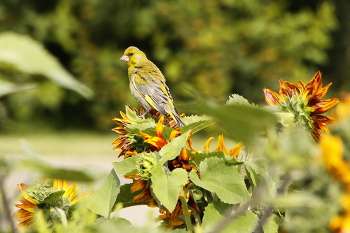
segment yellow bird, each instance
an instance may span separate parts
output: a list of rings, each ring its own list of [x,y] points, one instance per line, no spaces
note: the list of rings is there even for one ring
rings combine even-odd
[[[177,111],[168,87],[167,87],[165,78],[160,70],[154,63],[147,59],[146,55],[140,50],[136,47],[132,46],[126,49],[123,56],[119,60],[125,61],[128,66],[128,75],[130,83],[130,88],[131,92],[140,104],[148,113],[151,109],[155,109],[159,112],[169,121],[168,113],[176,123],[179,128],[185,126],[180,117]]]

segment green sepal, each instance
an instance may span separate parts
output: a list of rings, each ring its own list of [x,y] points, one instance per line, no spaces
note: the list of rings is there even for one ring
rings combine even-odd
[[[62,197],[65,192],[65,190],[60,190],[56,191],[52,191],[42,202],[48,204],[52,206],[56,206],[57,203]]]

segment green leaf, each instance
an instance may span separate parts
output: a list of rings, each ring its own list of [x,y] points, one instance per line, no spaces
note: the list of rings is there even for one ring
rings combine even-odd
[[[256,107],[249,105],[241,105],[235,104],[218,106],[218,105],[209,104],[204,101],[200,101],[200,103],[193,107],[193,110],[196,110],[212,116],[217,120],[219,125],[225,130],[227,134],[237,141],[241,141],[247,146],[252,146],[255,139],[260,133],[266,131],[268,127],[274,127],[277,121],[276,116],[272,113],[261,108]]]
[[[126,111],[125,112],[127,116],[128,119],[133,122],[138,122],[144,120],[138,116],[135,111],[131,110],[128,106],[124,106],[126,107]]]
[[[117,173],[121,176],[123,176],[132,171],[136,169],[137,169],[137,161],[140,160],[141,156],[141,154],[136,155],[131,157],[129,157],[119,162],[112,162],[113,165],[116,170]]]
[[[38,74],[48,78],[53,82],[60,86],[77,92],[87,98],[91,98],[93,94],[91,90],[76,80],[71,74],[66,71],[53,55],[52,55],[40,44],[27,36],[16,34],[11,32],[8,32],[0,34],[0,62],[14,66],[17,69],[22,72],[30,74]]]
[[[232,94],[229,98],[229,100],[225,103],[229,105],[231,104],[246,105],[251,105],[248,100],[241,96],[237,94]]]
[[[140,135],[140,131],[144,132],[142,133],[148,133],[146,134],[152,135],[155,131],[154,129],[156,125],[153,120],[153,122],[146,122],[133,124],[129,125],[126,127],[125,128],[128,132],[133,133],[139,135]]]
[[[55,191],[53,192],[44,199],[43,202],[48,204],[52,206],[55,206],[58,200],[62,197],[65,192],[65,190],[58,190],[60,191]]]
[[[94,181],[94,179],[91,174],[88,173],[84,171],[75,170],[71,169],[59,168],[42,168],[40,172],[41,172],[43,177],[54,179],[69,180],[88,182],[90,182]]]
[[[247,161],[243,164],[245,164],[245,168],[247,176],[251,183],[251,185],[252,183],[255,187],[260,179],[266,175],[264,170],[263,170],[261,166],[259,166],[253,161]]]
[[[109,218],[110,213],[112,210],[115,202],[120,191],[120,182],[118,177],[114,169],[112,169],[110,173],[106,179],[92,195],[89,202],[88,208],[95,213],[102,216],[106,218]]]
[[[173,211],[175,207],[178,200],[178,196],[181,190],[181,186],[186,184],[188,179],[188,175],[187,171],[181,168],[174,169],[169,175],[165,173],[164,169],[160,166],[156,166],[151,172],[152,174],[151,178],[152,182],[152,188],[153,192],[156,196],[156,197],[169,211]]]
[[[271,196],[275,196],[277,192],[276,184],[275,183],[272,179],[267,173],[265,169],[266,165],[264,160],[255,160],[253,161],[245,161],[244,163],[247,176],[250,182],[253,186],[257,186],[258,182],[263,179],[267,182],[268,191]]]
[[[194,153],[190,152],[191,157],[194,162],[198,165],[204,160],[207,158],[215,157],[220,158],[225,158],[225,156],[223,152],[221,151],[214,151],[212,152],[208,152]]]
[[[190,178],[194,184],[203,188],[211,192],[215,192],[221,200],[226,203],[235,204],[244,201],[249,198],[249,194],[247,190],[243,179],[238,173],[235,167],[230,166],[226,165],[224,160],[216,157],[211,157],[213,158],[208,158],[201,162],[199,166],[200,178],[198,178],[198,175],[193,171],[190,172]]]
[[[263,232],[266,233],[278,233],[279,225],[279,217],[276,215],[274,214],[269,217],[269,218],[263,226]]]
[[[68,180],[81,181],[86,182],[90,182],[94,181],[94,177],[86,171],[82,171],[70,169],[62,168],[56,168],[54,167],[50,164],[45,161],[40,159],[33,156],[30,157],[32,158],[23,160],[20,165],[23,167],[27,167],[35,169],[38,172],[40,172],[42,177],[47,178],[53,179]]]
[[[93,231],[96,232],[126,232],[131,233],[133,228],[131,228],[132,224],[127,220],[123,218],[114,218],[106,220],[104,222],[96,224],[97,231]]]
[[[182,121],[187,125],[180,129],[182,134],[183,133],[190,131],[193,133],[197,132],[204,128],[209,126],[216,122],[216,120],[209,116],[204,115],[202,116],[189,116],[182,118]]]
[[[190,132],[187,132],[181,135],[182,136],[177,137],[167,144],[163,146],[161,150],[160,149],[159,154],[161,157],[160,162],[159,160],[160,165],[162,165],[169,160],[171,160],[177,157],[179,154],[181,150],[186,144],[187,139]]]
[[[203,226],[204,233],[212,231],[214,227],[222,221],[226,212],[231,208],[231,205],[226,204],[219,202],[215,202],[209,204],[205,209],[202,228]],[[250,211],[246,211],[246,212],[230,222],[220,233],[249,233],[253,232],[258,222],[258,218],[255,214]]]
[[[138,202],[131,201],[134,197],[142,192],[142,190],[138,191],[134,193],[131,193],[131,186],[134,184],[130,183],[132,184],[125,184],[120,187],[120,191],[117,197],[115,204],[120,203],[122,203],[124,208],[127,207],[138,205],[146,205],[148,201]]]
[[[231,205],[220,202],[214,202],[212,203],[211,203],[206,207],[205,208],[202,225],[203,229],[207,231],[205,232],[210,232],[213,227],[217,224],[223,219],[223,214],[227,212]]]

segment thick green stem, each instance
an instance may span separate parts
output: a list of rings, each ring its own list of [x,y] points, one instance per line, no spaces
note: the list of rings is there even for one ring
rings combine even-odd
[[[181,195],[182,197],[180,199],[183,209],[183,210],[185,217],[185,223],[188,231],[192,232],[194,231],[191,221],[189,210],[187,204],[186,197],[186,193],[183,189]]]
[[[62,209],[58,208],[55,208],[55,209],[59,214],[61,218],[61,221],[62,225],[66,227],[67,225],[68,227],[68,224],[67,217],[65,213]]]

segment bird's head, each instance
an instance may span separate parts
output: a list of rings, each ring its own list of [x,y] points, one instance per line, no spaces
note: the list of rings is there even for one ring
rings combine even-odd
[[[139,66],[143,61],[147,60],[147,58],[145,54],[140,50],[136,47],[132,46],[126,49],[123,56],[119,59],[126,62],[128,66]]]

